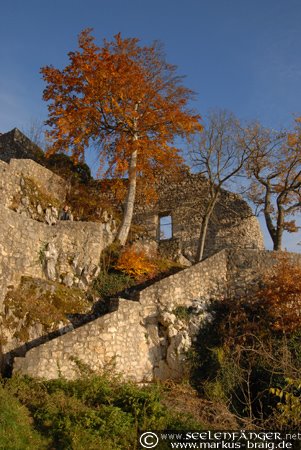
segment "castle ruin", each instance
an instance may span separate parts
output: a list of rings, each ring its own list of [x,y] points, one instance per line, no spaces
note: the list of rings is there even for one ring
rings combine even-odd
[[[31,342],[8,341],[3,347],[3,354],[15,357],[14,370],[37,377],[54,378],[61,376],[73,378],[79,375],[77,361],[81,362],[98,372],[111,365],[118,372],[135,381],[149,381],[153,379],[179,378],[183,375],[185,355],[191,345],[201,323],[210,319],[206,311],[206,305],[214,299],[221,300],[231,292],[245,289],[253,284],[259,272],[267,266],[275,263],[272,253],[264,251],[263,241],[259,225],[246,202],[237,195],[223,190],[209,227],[206,245],[205,260],[149,286],[140,291],[134,300],[122,298],[109,300],[107,314],[96,317],[76,328],[59,333],[49,340],[39,340],[41,331],[32,337]],[[25,137],[19,130],[15,130],[0,136],[0,231],[0,306],[8,291],[17,287],[23,275],[43,279],[52,279],[57,282],[84,289],[98,273],[101,251],[113,241],[116,231],[115,224],[109,220],[102,222],[58,222],[54,225],[49,224],[45,218],[47,207],[58,207],[64,204],[68,183],[41,165],[43,158],[40,150]],[[193,261],[199,233],[199,227],[208,187],[203,177],[187,173],[175,183],[161,181],[156,205],[137,205],[134,217],[135,224],[142,226],[148,241],[155,242],[161,254],[176,259],[182,257],[189,265]],[[196,312],[189,323],[184,323],[175,313],[178,307],[189,307]],[[42,192],[45,198],[38,203],[31,202],[27,189],[29,184],[37,198]]]

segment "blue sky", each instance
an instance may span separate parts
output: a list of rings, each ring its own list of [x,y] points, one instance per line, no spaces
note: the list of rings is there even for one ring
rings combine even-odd
[[[92,27],[97,41],[100,45],[103,38],[111,39],[114,34],[121,32],[124,37],[137,37],[146,45],[157,39],[164,43],[167,61],[178,66],[178,73],[186,76],[185,84],[198,93],[193,106],[202,116],[211,108],[219,107],[231,110],[239,117],[246,120],[259,119],[267,126],[275,128],[291,125],[293,114],[301,114],[301,25],[301,0],[111,0],[11,0],[1,1],[0,54],[0,132],[5,132],[16,126],[26,130],[33,119],[44,120],[47,116],[46,106],[42,100],[43,83],[39,71],[41,66],[50,64],[62,68],[67,62],[67,52],[76,48],[78,32],[87,27]],[[301,238],[293,235],[284,241],[288,249],[301,249],[295,245]]]

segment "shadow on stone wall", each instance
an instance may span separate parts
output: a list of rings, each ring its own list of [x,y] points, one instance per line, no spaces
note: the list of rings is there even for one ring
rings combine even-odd
[[[12,375],[14,358],[19,357],[24,358],[27,352],[46,343],[77,329],[91,322],[93,322],[98,318],[118,310],[119,304],[119,298],[115,297],[105,301],[101,299],[94,304],[91,312],[84,314],[72,314],[68,315],[68,324],[55,330],[33,339],[5,353],[0,353],[0,372],[2,376],[9,377]]]

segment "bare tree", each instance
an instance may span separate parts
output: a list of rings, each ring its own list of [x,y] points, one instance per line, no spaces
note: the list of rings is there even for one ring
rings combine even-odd
[[[47,149],[48,145],[46,137],[46,128],[44,122],[38,119],[36,119],[32,118],[29,123],[29,124],[23,131],[24,133],[31,141],[32,142],[45,151]]]
[[[207,124],[204,131],[200,136],[199,141],[193,147],[191,154],[193,165],[198,168],[199,172],[207,178],[208,182],[208,198],[202,216],[199,239],[196,257],[196,261],[201,261],[203,257],[209,221],[219,198],[223,186],[231,180],[240,175],[249,156],[249,149],[241,145],[242,136],[241,128],[238,119],[231,113],[223,110],[219,110],[209,114],[207,118]]]
[[[298,230],[295,220],[291,217],[301,211],[301,136],[300,131],[296,130],[293,132],[280,132],[263,127],[258,122],[247,127],[244,134],[244,146],[252,155],[248,162],[247,172],[251,181],[248,197],[255,205],[259,211],[263,213],[268,231],[273,242],[273,249],[277,251],[282,249],[282,239],[284,231],[295,232]]]

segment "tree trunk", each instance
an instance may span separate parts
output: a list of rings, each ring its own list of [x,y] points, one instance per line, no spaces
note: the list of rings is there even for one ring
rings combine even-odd
[[[273,250],[276,251],[281,251],[282,249],[282,232],[278,233],[280,234],[277,233],[277,235],[274,241],[273,246]]]
[[[209,216],[205,216],[202,221],[199,240],[198,245],[196,257],[196,262],[200,262],[202,260],[204,251],[205,243],[207,232],[209,220]]]
[[[129,170],[129,183],[127,197],[125,205],[125,210],[123,216],[123,220],[117,235],[116,240],[119,240],[120,244],[124,246],[127,240],[130,228],[132,221],[134,206],[135,199],[136,195],[136,188],[137,178],[136,174],[137,160],[137,149],[132,154],[130,159]]]
[[[266,186],[266,190],[264,202],[264,215],[267,228],[271,238],[273,242],[273,250],[279,250],[275,247],[277,247],[277,232],[272,220],[271,213],[272,208],[271,203],[271,197],[270,186]]]
[[[209,221],[213,211],[218,198],[219,192],[215,192],[213,196],[213,198],[211,198],[210,202],[207,208],[203,219],[201,225],[200,235],[198,245],[196,257],[196,261],[194,262],[200,262],[203,258],[205,243],[208,227]]]
[[[282,249],[282,240],[284,224],[283,225],[284,219],[284,214],[282,206],[278,204],[278,209],[277,226],[275,234],[275,238],[273,241],[274,244],[273,249],[275,251],[281,251]]]

